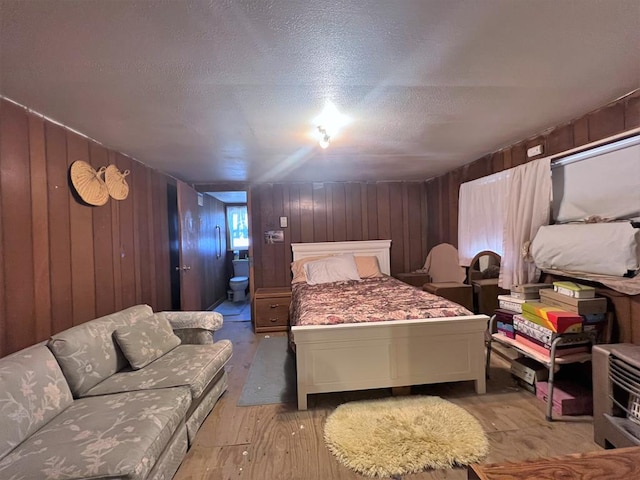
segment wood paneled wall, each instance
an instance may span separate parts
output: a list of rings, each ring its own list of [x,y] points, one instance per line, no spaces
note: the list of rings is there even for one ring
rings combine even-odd
[[[206,309],[226,298],[229,276],[227,272],[227,240],[225,210],[224,203],[209,195],[203,194],[203,204],[200,208],[200,240],[201,270],[202,274],[201,287],[202,308]],[[219,232],[216,226],[220,227]]]
[[[446,242],[457,246],[458,226],[458,201],[459,187],[463,183],[513,167],[523,164],[530,160],[526,155],[527,148],[541,144],[543,148],[543,156],[549,156],[594,142],[635,128],[640,127],[640,92],[590,113],[569,123],[552,128],[545,133],[522,141],[500,151],[485,156],[471,163],[427,182],[427,199],[429,216],[428,237],[429,248],[439,243]]]
[[[391,273],[415,270],[423,265],[427,254],[426,238],[427,222],[426,190],[424,182],[383,182],[371,183],[334,182],[328,183],[257,184],[251,188],[251,220],[252,228],[255,288],[265,287],[286,286],[290,284],[291,243],[308,242],[391,239]],[[281,244],[264,244],[263,231],[280,229],[278,218],[282,216],[288,217],[288,228],[283,228],[286,240]]]
[[[52,334],[89,320],[138,303],[147,303],[157,310],[170,308],[167,208],[167,183],[173,179],[32,113],[8,101],[0,101],[0,357],[45,339]],[[126,179],[130,187],[129,197],[123,201],[111,200],[103,207],[86,206],[76,199],[70,188],[68,169],[74,160],[85,160],[96,168],[115,163],[120,170],[131,170]]]

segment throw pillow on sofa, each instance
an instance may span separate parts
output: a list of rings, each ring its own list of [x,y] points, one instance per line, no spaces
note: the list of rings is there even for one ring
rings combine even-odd
[[[113,332],[118,345],[134,370],[142,368],[165,354],[179,345],[181,341],[179,337],[175,335],[168,320],[157,315],[153,315],[132,325],[118,328]]]

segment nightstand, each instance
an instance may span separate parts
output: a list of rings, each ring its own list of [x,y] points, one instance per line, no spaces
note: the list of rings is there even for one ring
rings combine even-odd
[[[255,291],[254,296],[254,331],[257,333],[279,331],[287,331],[289,323],[289,308],[291,300],[291,289],[288,287],[275,287],[273,288],[260,288]]]
[[[412,272],[406,273],[398,273],[393,276],[403,282],[416,287],[421,288],[426,283],[431,282],[431,278],[429,274],[424,273]]]
[[[472,280],[474,296],[475,313],[484,314],[489,316],[493,315],[496,309],[499,308],[497,296],[500,295],[510,295],[510,290],[504,289],[498,286],[498,278],[492,278],[490,279],[482,279]]]

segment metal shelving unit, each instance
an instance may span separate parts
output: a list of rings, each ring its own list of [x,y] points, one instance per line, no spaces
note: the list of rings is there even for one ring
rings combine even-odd
[[[591,360],[591,352],[576,353],[560,356],[557,355],[558,347],[567,344],[574,344],[577,342],[585,340],[589,342],[591,346],[595,344],[595,334],[590,332],[576,333],[569,333],[560,335],[554,339],[551,345],[549,357],[545,355],[499,333],[493,333],[496,329],[496,316],[494,315],[490,318],[489,329],[490,334],[487,341],[486,367],[485,365],[487,378],[489,378],[489,372],[492,343],[494,341],[512,348],[522,355],[534,359],[548,368],[549,372],[548,384],[549,386],[546,410],[546,418],[548,422],[553,420],[552,414],[553,400],[554,376],[557,368],[561,365],[586,362]]]

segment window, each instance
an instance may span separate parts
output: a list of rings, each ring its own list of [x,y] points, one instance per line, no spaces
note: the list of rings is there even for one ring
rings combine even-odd
[[[489,250],[501,255],[499,286],[508,289],[515,284],[536,282],[539,274],[534,264],[525,261],[522,251],[532,241],[540,226],[549,224],[551,193],[551,180],[550,157],[545,157],[460,185],[458,245],[461,265],[468,265],[468,257],[483,250]]]
[[[505,170],[492,175],[464,183],[460,187],[459,197],[458,242],[459,259],[462,266],[469,266],[472,259],[477,253],[486,250],[492,251],[502,256],[503,252],[503,234],[506,209],[505,202],[508,193],[510,170]]]
[[[235,205],[233,206],[227,206],[226,209],[227,228],[229,236],[229,245],[231,250],[246,250],[249,246],[247,205]]]

